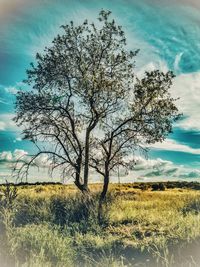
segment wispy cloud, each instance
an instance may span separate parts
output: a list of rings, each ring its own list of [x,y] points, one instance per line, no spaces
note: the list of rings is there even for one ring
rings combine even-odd
[[[28,152],[22,149],[15,149],[13,152],[9,151],[4,151],[0,153],[0,162],[7,163],[16,164],[14,163],[21,162],[29,162],[31,158]],[[48,157],[48,155],[44,154],[42,154],[37,157],[32,165],[36,165],[39,167],[49,167],[51,163]]]
[[[5,92],[9,93],[14,95],[17,94],[18,90],[19,92],[19,89],[13,86],[8,86],[10,87],[5,87]]]
[[[200,149],[196,148],[193,148],[189,146],[182,144],[179,143],[171,139],[166,139],[165,141],[161,143],[157,143],[153,145],[150,146],[150,148],[158,149],[163,150],[176,151],[180,152],[189,153],[197,155],[200,155]]]
[[[13,120],[13,119],[15,115],[16,114],[10,113],[3,113],[5,114],[0,114],[0,130],[3,131],[12,131],[16,132],[20,130],[17,126]]]
[[[173,179],[177,180],[182,179],[195,179],[200,178],[200,170],[196,169],[192,169],[184,166],[182,165],[177,165],[175,164],[171,161],[164,160],[159,158],[155,159],[144,158],[140,156],[132,156],[132,159],[130,156],[130,162],[129,166],[128,171],[126,171],[122,168],[119,169],[119,172],[113,173],[113,177],[115,178],[119,173],[119,177],[121,177],[121,181],[126,182],[130,182],[136,179],[150,181],[157,179],[163,180],[168,180]]]
[[[181,112],[184,114],[185,118],[177,123],[177,126],[184,129],[189,130],[200,130],[200,114],[199,110],[200,104],[200,72],[195,72],[197,73],[188,74],[184,74],[178,75],[174,81],[174,83],[172,89],[172,93],[175,97],[179,97],[179,99],[177,103]]]

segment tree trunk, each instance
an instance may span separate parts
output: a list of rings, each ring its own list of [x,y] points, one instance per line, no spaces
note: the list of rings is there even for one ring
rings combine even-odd
[[[90,134],[90,130],[88,130],[86,131],[85,146],[85,156],[84,171],[84,186],[87,191],[88,189],[88,183],[89,167],[89,148]]]
[[[89,194],[90,190],[89,192],[89,189],[84,186],[85,185],[81,183],[80,180],[81,179],[75,179],[75,182],[74,183],[83,194]]]
[[[109,178],[109,172],[108,169],[105,173],[104,178],[103,190],[102,191],[99,199],[98,212],[98,218],[99,224],[102,224],[103,220],[103,204],[106,198],[107,190],[108,192]]]
[[[77,171],[75,175],[75,179],[74,183],[78,188],[79,190],[83,191],[83,185],[80,180],[80,175]]]
[[[85,186],[81,181],[81,170],[82,158],[80,157],[78,158],[76,163],[77,163],[75,178],[75,182],[74,182],[75,184],[82,193],[84,193],[84,194],[89,192],[88,188],[86,187]]]

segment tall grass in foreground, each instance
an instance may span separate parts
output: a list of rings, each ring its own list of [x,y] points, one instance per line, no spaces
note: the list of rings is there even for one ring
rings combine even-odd
[[[87,198],[75,192],[71,186],[54,185],[21,186],[16,193],[14,187],[1,189],[0,212],[0,266],[4,267],[21,266],[26,267],[83,266],[87,267],[100,266],[126,267],[124,266],[168,267],[172,266],[176,267],[199,266],[200,262],[200,256],[198,252],[200,245],[200,191],[185,189],[167,189],[163,191],[152,191],[149,187],[134,188],[130,185],[112,186],[104,210],[104,220],[102,225],[98,225],[97,214],[98,200],[98,186],[94,185],[93,191],[97,192]]]

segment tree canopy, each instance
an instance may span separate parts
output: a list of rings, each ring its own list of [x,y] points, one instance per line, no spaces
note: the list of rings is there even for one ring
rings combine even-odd
[[[172,123],[179,118],[178,110],[169,91],[174,77],[172,72],[163,73],[157,70],[145,73],[142,79],[135,77],[134,70],[135,60],[138,50],[130,51],[127,48],[125,35],[122,27],[117,25],[115,21],[111,19],[111,12],[102,10],[99,14],[97,26],[85,20],[82,25],[76,26],[72,23],[62,26],[63,34],[54,38],[51,47],[45,49],[43,53],[36,55],[36,64],[31,63],[31,68],[27,72],[27,78],[26,83],[30,86],[31,90],[18,92],[16,103],[16,115],[15,120],[17,124],[23,126],[24,139],[30,140],[38,146],[38,153],[33,156],[28,163],[22,164],[20,171],[24,170],[27,175],[30,166],[39,155],[47,154],[52,163],[50,167],[51,171],[61,167],[63,176],[71,175],[78,188],[83,191],[88,191],[89,168],[94,169],[104,177],[104,185],[101,197],[102,202],[105,197],[108,187],[110,176],[110,172],[120,165],[125,165],[124,158],[138,149],[159,141],[163,141],[172,130]]]

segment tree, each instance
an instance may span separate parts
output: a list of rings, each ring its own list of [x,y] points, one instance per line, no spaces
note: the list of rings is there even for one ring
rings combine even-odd
[[[41,154],[47,154],[51,162],[50,169],[51,173],[57,168],[62,168],[63,177],[70,174],[74,177],[75,185],[83,192],[88,192],[88,182],[89,168],[93,168],[104,177],[104,182],[99,202],[99,210],[100,212],[107,193],[111,172],[121,165],[126,167],[125,158],[139,149],[145,150],[146,146],[165,139],[172,129],[172,123],[179,118],[178,110],[175,104],[176,99],[172,98],[169,91],[174,76],[172,72],[163,73],[159,71],[146,72],[142,79],[136,78],[134,74],[134,59],[139,50],[129,51],[126,47],[126,38],[121,26],[116,25],[115,21],[110,18],[110,11],[103,10],[99,13],[98,26],[93,23],[89,24],[86,19],[81,26],[75,26],[73,22],[68,25],[62,26],[64,33],[55,38],[51,47],[45,49],[44,54],[36,54],[36,64],[31,63],[31,68],[27,72],[27,83],[32,89],[17,94],[16,107],[16,116],[15,121],[24,128],[23,132],[24,138],[32,141],[38,148],[38,153],[32,156],[29,162],[22,164],[19,172],[27,175],[30,167]]]
[[[91,153],[90,149],[96,129],[100,129],[106,119],[121,108],[121,101],[131,89],[133,80],[133,69],[134,63],[133,59],[138,51],[130,52],[125,50],[126,40],[123,32],[121,26],[116,25],[115,21],[111,20],[109,16],[111,12],[102,10],[99,14],[99,26],[97,27],[92,23],[90,25],[86,19],[81,26],[74,26],[73,22],[68,25],[61,26],[64,31],[63,35],[59,35],[54,39],[51,47],[45,49],[44,53],[36,55],[36,64],[31,63],[31,67],[27,72],[27,80],[25,81],[32,89],[17,93],[16,106],[16,115],[15,120],[18,125],[23,127],[24,138],[33,142],[38,148],[38,153],[32,156],[29,162],[24,162],[20,168],[19,173],[27,177],[30,166],[35,163],[37,158],[42,154],[47,154],[52,163],[49,170],[52,172],[57,168],[62,168],[62,175],[64,176],[71,173],[75,179],[75,183],[81,191],[88,191],[88,179],[90,155]]]
[[[110,174],[115,168],[120,166],[127,167],[126,157],[140,149],[145,150],[147,149],[147,145],[157,142],[162,142],[172,130],[172,123],[179,118],[178,110],[175,104],[176,99],[173,99],[170,94],[169,90],[172,84],[172,80],[174,76],[172,72],[168,72],[165,74],[157,70],[150,72],[146,72],[144,77],[141,80],[137,79],[131,92],[128,87],[124,93],[124,97],[121,100],[121,109],[119,110],[115,109],[112,116],[108,116],[102,127],[103,133],[101,138],[96,138],[93,143],[94,149],[99,152],[95,154],[91,158],[90,166],[103,176],[104,182],[99,201],[99,220],[101,220],[102,208],[102,204],[106,196],[109,184]]]

